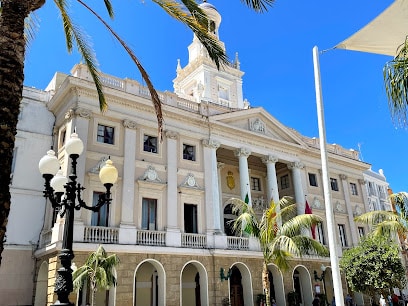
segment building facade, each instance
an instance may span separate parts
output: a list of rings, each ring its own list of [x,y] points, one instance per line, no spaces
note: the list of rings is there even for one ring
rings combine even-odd
[[[287,195],[296,198],[298,214],[305,214],[306,200],[314,213],[325,218],[319,139],[306,137],[282,124],[261,107],[251,107],[244,98],[239,58],[218,71],[195,36],[188,49],[189,60],[186,66],[177,65],[174,92],[160,92],[166,128],[161,139],[157,131],[157,121],[147,88],[136,81],[103,74],[102,79],[109,109],[101,115],[96,91],[86,66],[78,63],[68,75],[57,73],[45,91],[32,90],[42,98],[41,110],[35,110],[35,116],[41,113],[41,124],[34,125],[23,109],[19,134],[23,138],[23,124],[31,122],[26,138],[36,157],[25,158],[23,148],[29,145],[22,141],[16,141],[16,170],[19,166],[22,172],[18,182],[13,178],[13,204],[4,256],[8,265],[1,267],[0,274],[17,281],[10,267],[19,261],[14,245],[23,246],[27,265],[24,275],[32,290],[8,291],[6,281],[1,282],[0,295],[8,294],[10,301],[1,305],[29,305],[11,301],[19,295],[39,306],[49,305],[57,299],[53,289],[65,221],[45,201],[41,193],[43,181],[37,169],[37,162],[52,144],[65,175],[69,174],[70,168],[64,145],[75,130],[86,147],[78,162],[78,182],[85,187],[82,198],[90,205],[95,204],[98,195],[105,190],[98,178],[99,170],[109,156],[119,171],[119,179],[112,189],[113,199],[111,205],[96,213],[85,210],[76,211],[74,229],[74,261],[77,267],[83,264],[87,255],[102,244],[109,253],[116,253],[122,261],[115,271],[119,284],[107,292],[98,292],[96,305],[168,305],[257,305],[257,296],[262,293],[262,254],[255,238],[235,236],[228,221],[234,219],[228,199],[248,197],[251,205],[260,213],[269,203]],[[327,145],[331,193],[337,227],[337,244],[339,252],[356,245],[366,229],[355,224],[354,217],[371,209],[371,196],[365,175],[371,166],[360,160],[357,151],[347,150],[338,145]],[[290,271],[280,271],[276,265],[270,263],[271,292],[278,305],[287,305],[291,290],[299,293],[301,305],[311,305],[314,293],[324,289],[329,301],[333,295],[329,258],[307,256],[293,259]],[[213,35],[217,38],[222,16],[210,3],[202,3],[203,7],[211,18]],[[85,287],[81,292],[72,294],[72,300],[81,306],[90,300]],[[325,222],[317,228],[317,239],[327,246],[327,227]],[[320,275],[322,265],[327,267],[324,282],[314,278],[314,270]],[[27,212],[33,221],[23,222]],[[364,301],[356,294],[356,302],[361,305]],[[17,234],[21,235],[20,239],[10,239]],[[24,191],[17,191],[21,182]],[[343,292],[348,291],[343,280]],[[38,202],[34,210],[32,202]]]

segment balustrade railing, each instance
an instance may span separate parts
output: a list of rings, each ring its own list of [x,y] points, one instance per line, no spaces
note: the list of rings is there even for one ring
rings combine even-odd
[[[115,228],[108,227],[92,226],[86,226],[84,230],[84,242],[97,243],[113,244],[117,244],[119,241],[119,229]]]
[[[248,250],[249,248],[249,240],[248,238],[238,237],[229,236],[228,238],[227,236],[227,249],[240,250]]]
[[[206,235],[196,234],[186,233],[182,233],[181,237],[181,241],[182,247],[199,248],[207,248],[207,242]]]
[[[136,243],[140,245],[161,246],[165,246],[166,244],[166,232],[156,231],[142,230],[138,230],[137,233],[137,239]]]
[[[42,248],[51,243],[52,237],[52,229],[50,229],[48,230],[43,232],[41,236],[40,243],[40,248]]]

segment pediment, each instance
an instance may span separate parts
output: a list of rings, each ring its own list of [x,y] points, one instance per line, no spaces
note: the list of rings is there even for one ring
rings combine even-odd
[[[240,130],[241,134],[245,131],[248,135],[255,134],[262,135],[275,140],[283,142],[286,142],[306,147],[307,146],[299,135],[292,129],[284,125],[261,107],[246,109],[238,111],[212,116],[210,121],[223,125]]]

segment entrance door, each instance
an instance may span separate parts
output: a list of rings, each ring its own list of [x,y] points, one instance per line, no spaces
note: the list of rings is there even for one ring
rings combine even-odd
[[[241,274],[238,268],[234,267],[233,266],[230,281],[230,296],[231,306],[244,306],[243,292],[242,281],[241,283],[242,278]]]

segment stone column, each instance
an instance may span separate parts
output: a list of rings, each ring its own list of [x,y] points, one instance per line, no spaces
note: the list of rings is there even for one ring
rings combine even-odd
[[[225,164],[220,162],[217,162],[218,176],[218,183],[219,197],[219,201],[220,205],[219,206],[220,210],[219,215],[220,229],[222,233],[223,218],[223,213],[222,190],[221,171]]]
[[[353,246],[355,246],[358,244],[357,229],[354,220],[354,218],[351,204],[349,188],[347,180],[347,176],[344,174],[340,174],[339,176],[342,182],[343,191],[345,200],[345,205],[346,207],[350,225],[351,235]]]
[[[302,176],[301,171],[304,167],[303,163],[299,162],[293,162],[288,165],[288,168],[292,170],[294,188],[295,192],[295,198],[297,205],[297,215],[301,215],[305,213],[305,195],[302,182]]]
[[[263,163],[265,163],[267,167],[267,191],[268,201],[271,201],[272,198],[275,203],[279,202],[278,182],[277,184],[277,181],[276,170],[275,165],[278,160],[278,158],[272,155],[269,155],[262,158]]]
[[[244,201],[247,194],[249,199],[248,205],[252,205],[249,176],[248,163],[247,159],[251,152],[249,149],[245,148],[240,148],[235,151],[235,156],[239,157],[239,167],[240,181],[240,185],[241,197]]]
[[[205,192],[206,214],[207,232],[217,233],[221,233],[220,218],[220,204],[219,181],[218,176],[217,163],[216,150],[219,148],[220,144],[218,141],[211,139],[202,139],[203,149],[204,170]]]
[[[127,119],[122,122],[125,129],[124,138],[124,154],[123,167],[122,190],[122,195],[121,218],[119,236],[119,243],[128,244],[132,244],[136,242],[136,228],[134,220],[135,192],[135,172],[136,146],[136,122]]]
[[[370,210],[368,194],[367,189],[367,182],[363,179],[358,179],[358,183],[360,184],[362,193],[363,200],[364,202],[365,212],[369,212]]]
[[[67,120],[71,119],[71,131],[69,131],[67,126],[67,133],[66,137],[70,137],[70,133],[73,133],[75,129],[78,136],[82,141],[84,146],[84,151],[79,157],[77,161],[77,182],[84,186],[84,181],[87,170],[85,167],[86,163],[86,159],[88,147],[89,118],[90,120],[92,113],[91,109],[78,108],[72,109],[66,113],[65,117]],[[83,235],[85,226],[83,221],[84,217],[88,212],[84,209],[79,210],[75,210],[74,217],[74,232],[73,237],[74,241],[83,241]],[[68,166],[68,171],[67,176],[71,173],[70,166]],[[68,156],[65,156],[66,160],[69,160]],[[92,203],[87,203],[88,205],[92,205]]]
[[[178,159],[177,148],[179,134],[173,131],[166,131],[165,135],[167,139],[167,231],[180,232],[180,228],[178,226],[178,213],[179,209],[178,205],[177,176]]]

